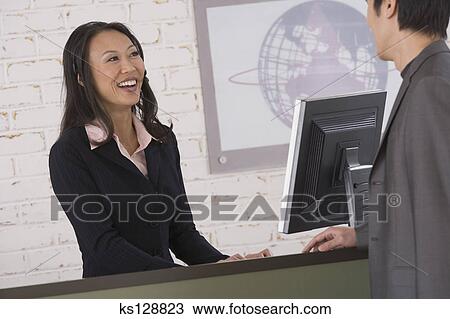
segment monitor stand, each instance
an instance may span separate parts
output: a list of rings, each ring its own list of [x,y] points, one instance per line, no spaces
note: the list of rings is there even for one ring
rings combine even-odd
[[[367,197],[369,188],[369,179],[372,165],[360,165],[358,157],[359,149],[357,146],[343,149],[343,161],[340,163],[344,163],[343,171],[343,175],[347,198],[350,227],[354,228],[360,225],[363,221],[363,213],[364,201]]]

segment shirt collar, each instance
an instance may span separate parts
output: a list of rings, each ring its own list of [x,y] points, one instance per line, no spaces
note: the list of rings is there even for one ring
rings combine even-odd
[[[94,120],[94,121],[90,123],[85,125],[85,129],[90,143],[91,150],[94,150],[101,145],[94,145],[97,143],[102,143],[107,137],[106,130],[102,126],[98,120]],[[153,137],[149,134],[141,120],[132,112],[132,117],[133,125],[135,129],[139,145],[138,149],[134,152],[138,152],[146,148],[150,143]],[[113,137],[117,143],[120,143],[118,136],[113,132]]]
[[[133,113],[132,112],[132,117],[133,123],[136,133],[139,145],[138,149],[134,152],[138,152],[146,148],[150,143],[152,139],[152,137],[148,132],[145,126],[139,118]]]
[[[401,77],[404,78],[405,78],[406,74],[407,74],[409,69],[416,58],[413,59],[413,60],[408,63],[406,67],[405,67],[401,73]]]

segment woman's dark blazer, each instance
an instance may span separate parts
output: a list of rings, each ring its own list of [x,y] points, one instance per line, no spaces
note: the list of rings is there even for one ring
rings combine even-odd
[[[83,277],[88,277],[165,268],[178,266],[173,262],[169,249],[180,259],[189,265],[216,262],[227,257],[210,245],[196,230],[189,205],[186,201],[184,184],[180,167],[180,157],[175,136],[172,132],[168,143],[159,143],[154,138],[145,150],[149,178],[145,177],[134,164],[121,154],[116,143],[113,139],[109,142],[92,150],[84,127],[67,129],[51,148],[49,160],[50,176],[54,191],[74,229],[82,255],[83,263]],[[169,198],[178,200],[174,204]]]

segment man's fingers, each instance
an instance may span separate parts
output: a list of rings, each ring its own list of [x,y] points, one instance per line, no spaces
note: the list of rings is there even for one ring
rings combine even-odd
[[[327,241],[319,246],[318,247],[318,251],[323,252],[333,250],[339,248],[337,247],[341,247],[341,245],[337,239],[334,239]]]
[[[322,242],[326,241],[328,230],[326,230],[313,237],[313,239],[304,247],[303,251],[304,253],[309,252],[316,246]]]
[[[312,239],[311,239],[309,243],[304,247],[303,252],[304,253],[310,252],[313,247],[317,245],[318,241],[319,240],[315,237]]]
[[[311,251],[314,252],[318,252],[319,250],[319,248],[318,250],[319,246],[323,244],[324,243],[326,242],[324,241],[320,242],[318,242],[312,249]]]

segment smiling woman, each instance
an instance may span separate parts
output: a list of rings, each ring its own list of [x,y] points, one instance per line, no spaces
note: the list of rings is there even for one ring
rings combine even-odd
[[[122,24],[118,23],[91,22],[80,26],[71,34],[65,46],[63,56],[64,78],[67,94],[65,104],[65,111],[61,127],[61,135],[68,128],[84,125],[96,119],[105,130],[107,137],[104,142],[111,140],[116,124],[122,123],[121,121],[113,122],[118,117],[127,115],[129,124],[131,121],[131,113],[137,114],[141,119],[149,133],[155,138],[164,140],[168,136],[169,130],[159,122],[156,116],[157,112],[157,101],[150,87],[144,65],[144,57],[141,45],[128,28]],[[136,83],[135,87],[131,86],[133,79]]]
[[[79,27],[72,33],[65,47],[63,56],[64,78],[67,93],[60,137],[51,149],[49,162],[51,179],[54,191],[74,228],[83,259],[83,277],[87,277],[146,270],[175,267],[170,251],[189,265],[241,259],[240,254],[229,257],[220,253],[205,240],[196,229],[186,197],[180,165],[180,157],[175,136],[171,128],[160,123],[157,117],[157,101],[149,85],[144,65],[143,51],[137,39],[122,23],[90,22]],[[246,257],[252,258],[269,255],[266,251]]]

